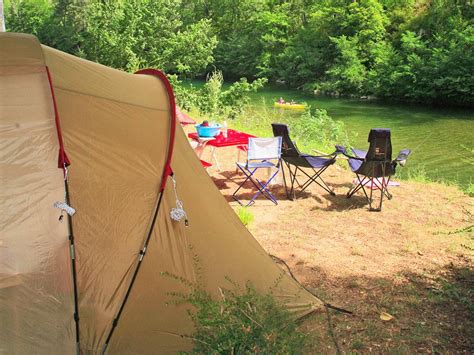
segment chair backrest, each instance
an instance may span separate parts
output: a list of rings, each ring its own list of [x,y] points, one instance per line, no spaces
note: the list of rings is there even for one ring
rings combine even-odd
[[[391,134],[390,129],[382,128],[376,128],[371,130],[368,137],[368,141],[370,144],[369,149],[366,156],[366,161],[372,161],[370,160],[381,161],[392,161],[392,155]]]
[[[273,133],[275,137],[282,137],[282,147],[281,152],[283,158],[294,157],[300,157],[300,152],[292,141],[289,135],[289,130],[287,125],[278,123],[272,123],[272,127]]]
[[[271,138],[249,138],[248,143],[248,160],[261,160],[280,159],[281,155],[281,151],[282,141],[281,137],[275,137]]]
[[[389,176],[394,173],[394,166],[392,162],[392,155],[391,136],[390,129],[382,128],[375,128],[370,131],[368,138],[368,142],[370,143],[369,148],[364,161],[357,170],[356,173],[371,177],[380,177]]]

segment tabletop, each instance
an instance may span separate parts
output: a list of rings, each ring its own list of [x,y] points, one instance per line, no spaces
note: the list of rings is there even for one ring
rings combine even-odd
[[[227,129],[227,137],[226,139],[221,131],[214,139],[209,141],[206,145],[217,147],[217,148],[222,147],[244,145],[248,144],[248,138],[253,138],[256,136],[243,132],[238,131],[231,129]],[[188,137],[194,140],[199,141],[198,132],[188,133]]]

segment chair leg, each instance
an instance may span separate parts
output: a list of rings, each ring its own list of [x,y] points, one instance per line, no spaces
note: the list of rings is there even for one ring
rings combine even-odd
[[[380,188],[378,185],[377,188],[379,191],[380,189],[380,198],[379,202],[378,207],[373,207],[372,204],[373,203],[372,196],[372,192],[374,189],[372,185],[371,187],[371,198],[369,202],[369,211],[374,212],[380,212],[382,207],[383,199],[383,198],[385,194],[383,186]]]
[[[287,198],[287,199],[292,200],[296,199],[295,198],[294,187],[294,183],[296,179],[291,169],[291,165],[285,161],[286,162],[284,162],[288,170],[288,174],[289,182],[287,183],[284,166],[282,166],[283,177],[285,186],[285,190]],[[288,183],[292,183],[289,189],[288,188]]]
[[[386,183],[385,184],[385,190],[384,188],[385,194],[388,200],[391,200],[393,196],[392,195],[388,190],[389,183],[391,178],[391,177],[390,175],[387,179]],[[385,179],[383,176],[383,181],[385,181]]]
[[[382,180],[377,182],[381,184],[376,184],[377,189],[381,190],[380,191],[380,196],[379,207],[375,209],[371,209],[371,210],[376,211],[380,211],[382,210],[383,198],[385,196],[389,199],[391,199],[391,195],[388,191],[388,185],[390,178],[389,176],[387,180],[385,180],[385,164],[382,164]]]
[[[282,163],[281,168],[283,176],[283,178],[287,199],[289,199],[289,196],[287,184],[285,173],[285,168],[283,164]],[[287,164],[285,161],[285,165]]]
[[[233,199],[237,201],[239,204],[243,205],[240,200],[236,196],[239,190],[244,186],[247,181],[251,179],[251,177],[256,170],[257,169],[252,170],[254,171],[252,172],[247,173],[246,169],[244,169],[240,166],[236,164],[237,165],[237,169],[238,167],[246,177],[245,179],[238,187],[234,192],[232,195]],[[248,207],[248,204],[247,205]]]
[[[294,185],[296,180],[297,183],[296,176],[297,172],[299,167],[295,166],[295,171],[293,172],[291,171],[291,167],[289,164],[289,168],[291,180],[291,185],[290,196],[291,194],[290,200],[295,200],[296,198],[295,186]]]
[[[386,167],[382,166],[382,177],[378,178],[363,176],[362,178],[357,174],[356,174],[358,182],[355,186],[348,191],[347,196],[349,198],[353,196],[356,192],[362,189],[369,205],[369,211],[375,211],[380,212],[382,208],[384,196],[385,197],[390,200],[392,196],[388,190],[388,186],[390,181],[390,176],[386,178],[385,175],[385,168]],[[380,190],[380,197],[378,200],[378,206],[376,207],[373,205],[374,201],[374,190]],[[365,186],[367,185],[370,189],[370,193],[367,193]],[[375,175],[375,171],[373,171],[373,175]]]
[[[329,195],[335,196],[336,194],[333,189],[330,189],[328,185],[326,183],[322,178],[320,175],[322,174],[319,174],[318,177],[321,182],[324,186],[323,188],[331,194]]]
[[[278,173],[279,169],[266,181],[264,185],[259,179],[255,178],[251,178],[250,180],[258,190],[258,192],[257,192],[249,203],[253,203],[253,202],[260,194],[264,195],[267,199],[271,200],[276,206],[278,203],[275,197],[267,188],[268,187],[270,183]]]
[[[328,167],[329,166],[326,166],[318,170],[313,169],[314,174],[312,176],[306,173],[304,170],[300,169],[308,178],[308,179],[302,186],[302,190],[299,192],[301,193],[313,182],[317,184],[322,188],[333,196],[335,196],[335,192],[329,188],[329,187],[322,178],[321,175]],[[318,178],[321,182],[317,181]]]
[[[237,165],[238,168],[242,171],[246,178],[239,186],[234,192],[232,196],[234,200],[236,200],[240,205],[244,206],[244,205],[236,196],[238,192],[248,180],[256,187],[258,191],[252,198],[245,206],[250,206],[255,203],[256,198],[261,194],[271,201],[276,205],[278,204],[276,197],[268,190],[268,186],[278,173],[280,169],[277,169],[273,175],[267,180],[265,184],[260,181],[260,180],[253,176],[257,169],[250,170],[242,168],[241,166]]]
[[[350,198],[366,184],[366,177],[363,177],[362,180],[360,178],[358,174],[356,174],[357,180],[358,181],[347,193],[347,198]],[[363,192],[367,195],[365,192],[365,191]],[[369,197],[367,196],[366,196],[367,198]]]
[[[358,181],[358,183],[347,192],[346,196],[348,199],[352,197],[356,192],[362,189],[362,191],[363,191],[367,201],[369,204],[370,207],[371,203],[371,198],[367,193],[364,186],[370,179],[366,179],[366,177],[362,177],[364,178],[360,179],[359,175],[356,174]]]
[[[347,198],[351,198],[354,194],[362,188],[362,186],[360,182],[359,182],[353,186],[347,193],[346,196]]]
[[[305,170],[295,165],[294,172],[291,168],[291,165],[285,161],[285,165],[288,167],[289,175],[290,191],[288,191],[288,185],[283,166],[283,177],[285,185],[285,189],[288,199],[292,200],[296,199],[296,195],[295,182],[302,189],[297,192],[301,194],[308,188],[310,184],[314,182],[330,194],[334,196],[335,192],[330,188],[322,178],[321,175],[328,167],[327,165],[319,170],[313,169],[313,175],[308,174]],[[298,181],[297,176],[298,172],[300,172],[306,176],[307,180],[302,184]]]
[[[372,206],[373,198],[372,200],[373,192],[374,178],[372,177],[370,179],[370,191],[369,206],[369,210],[372,211],[376,211],[376,210],[372,208]],[[375,164],[372,168],[372,176],[376,175],[375,174]]]

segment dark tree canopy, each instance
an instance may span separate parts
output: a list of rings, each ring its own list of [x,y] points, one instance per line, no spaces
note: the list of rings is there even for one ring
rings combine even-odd
[[[33,33],[44,43],[65,51],[124,70],[132,70],[146,66],[159,67],[167,72],[188,77],[202,77],[216,69],[221,70],[227,79],[250,78],[267,78],[271,81],[285,82],[289,87],[299,87],[331,93],[362,95],[374,95],[390,99],[419,102],[457,104],[470,106],[474,104],[474,46],[473,5],[469,0],[196,0],[10,0],[5,3],[6,30]]]

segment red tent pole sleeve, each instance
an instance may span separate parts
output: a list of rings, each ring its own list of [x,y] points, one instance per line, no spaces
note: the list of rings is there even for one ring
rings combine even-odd
[[[171,166],[171,162],[174,148],[175,135],[176,131],[176,108],[175,99],[172,87],[169,81],[165,75],[161,71],[154,69],[143,69],[136,72],[135,74],[139,74],[150,75],[154,76],[161,80],[167,90],[170,108],[171,116],[170,118],[171,122],[169,140],[168,152],[162,177],[162,181],[160,191],[164,191],[168,177],[173,174]]]
[[[70,162],[65,151],[62,136],[59,114],[53,86],[50,72],[48,67],[46,65],[46,71],[51,92],[54,110],[55,117],[55,121],[57,133],[59,145],[58,168],[65,170],[65,167],[69,166]]]

